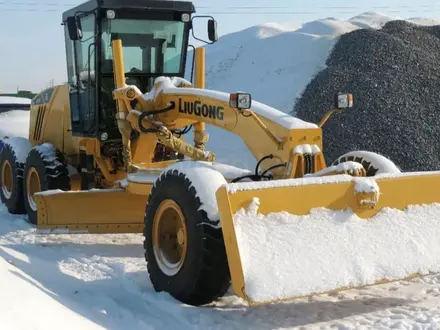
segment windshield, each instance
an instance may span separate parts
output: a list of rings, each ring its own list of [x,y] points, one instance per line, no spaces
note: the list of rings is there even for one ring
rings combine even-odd
[[[116,19],[112,20],[103,20],[102,39],[103,52],[102,71],[108,73],[113,71],[111,40],[117,36],[122,40],[125,72],[139,72],[153,74],[177,74],[182,71],[185,30],[185,23],[177,21],[143,20],[128,19]]]

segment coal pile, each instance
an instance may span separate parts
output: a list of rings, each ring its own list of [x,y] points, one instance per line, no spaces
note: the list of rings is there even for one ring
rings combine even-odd
[[[338,92],[349,92],[354,94],[355,106],[331,118],[324,127],[324,151],[328,164],[344,153],[355,150],[368,150],[385,155],[405,171],[440,170],[440,26],[419,26],[403,21],[391,21],[379,30],[357,30],[341,36],[332,51],[327,61],[327,68],[318,73],[309,84],[295,106],[293,113],[297,117],[310,122],[318,123],[322,117],[334,104],[334,95]]]

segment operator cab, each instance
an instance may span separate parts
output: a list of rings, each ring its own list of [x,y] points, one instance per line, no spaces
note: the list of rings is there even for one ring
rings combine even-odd
[[[95,137],[102,141],[120,139],[115,117],[116,111],[116,103],[112,96],[115,85],[114,80],[111,41],[115,38],[122,39],[126,83],[136,85],[144,94],[152,88],[155,78],[162,76],[184,77],[187,51],[189,40],[189,32],[192,27],[192,15],[195,11],[193,3],[185,1],[150,0],[91,0],[63,13],[63,23],[65,30],[68,82],[70,89],[70,102],[72,118],[72,132],[73,136]],[[211,20],[208,25],[212,28],[215,21]]]

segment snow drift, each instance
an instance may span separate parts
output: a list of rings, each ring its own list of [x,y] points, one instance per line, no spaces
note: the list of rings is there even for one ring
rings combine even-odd
[[[30,115],[29,111],[25,110],[11,110],[11,111],[0,113],[0,139],[1,139],[7,136],[18,136],[28,138],[29,125]]]
[[[15,136],[28,137],[29,123],[29,118],[30,112],[27,110],[30,106],[31,101],[30,99],[14,97],[6,97],[0,95],[0,140],[6,136]]]

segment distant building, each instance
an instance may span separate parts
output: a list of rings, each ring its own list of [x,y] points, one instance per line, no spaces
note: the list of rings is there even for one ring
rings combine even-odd
[[[30,91],[22,90],[18,90],[17,93],[1,93],[1,89],[0,92],[0,97],[4,96],[17,97],[24,98],[33,99],[37,94]]]

